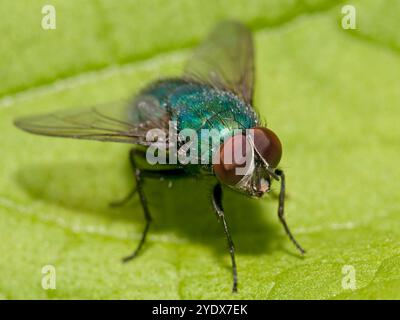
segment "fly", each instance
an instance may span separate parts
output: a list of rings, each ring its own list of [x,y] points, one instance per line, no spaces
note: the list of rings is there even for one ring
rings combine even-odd
[[[282,153],[282,145],[276,134],[261,123],[252,103],[254,83],[254,52],[252,35],[246,27],[237,22],[226,21],[219,24],[196,50],[187,63],[182,77],[155,81],[147,86],[132,99],[116,103],[94,106],[87,108],[17,119],[14,124],[23,130],[41,135],[128,143],[134,145],[129,154],[136,182],[135,189],[124,199],[112,205],[121,205],[137,193],[141,203],[146,223],[141,239],[133,253],[125,258],[125,262],[137,256],[145,242],[152,220],[142,183],[146,179],[204,174],[212,175],[216,178],[211,200],[213,208],[221,223],[228,243],[232,266],[233,282],[232,292],[236,292],[238,283],[234,247],[222,204],[223,185],[255,198],[260,198],[270,191],[272,180],[280,181],[278,216],[288,236],[301,254],[305,252],[293,236],[285,220],[284,212],[285,190],[285,174],[278,166]],[[157,156],[164,151],[167,157],[172,158],[172,146],[186,154],[187,149],[180,150],[187,142],[178,139],[175,145],[171,144],[172,138],[170,128],[172,122],[178,135],[186,129],[192,129],[202,143],[206,139],[199,134],[205,130],[216,130],[224,133],[219,140],[220,144],[211,146],[203,158],[220,161],[187,163],[178,156],[174,164],[168,163],[144,167],[142,161],[148,161],[148,152],[155,141],[166,146],[158,151]],[[237,161],[237,154],[247,157],[251,155],[251,165],[245,170],[244,161]],[[157,133],[150,141],[148,133],[155,130]]]

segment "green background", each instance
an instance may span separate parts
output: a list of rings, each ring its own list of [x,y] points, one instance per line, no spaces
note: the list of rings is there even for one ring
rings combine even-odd
[[[400,74],[400,1],[395,1],[351,0],[357,11],[357,30],[341,29],[342,3],[328,0],[221,1],[115,1],[111,0],[75,1],[1,1],[0,44],[0,298],[13,299],[127,298],[132,299],[230,298],[239,299],[377,299],[400,298],[399,200]],[[127,158],[129,145],[56,139],[29,135],[14,128],[11,121],[17,116],[110,101],[129,96],[151,80],[168,75],[179,75],[190,51],[219,20],[234,18],[245,22],[255,33],[257,75],[255,105],[272,129],[280,136],[284,146],[282,168],[286,170],[288,187],[287,220],[298,240],[309,251],[302,259],[286,237],[276,217],[276,199],[253,200],[227,190],[224,201],[236,248],[239,278],[239,293],[232,296],[230,262],[223,232],[211,209],[209,182],[190,179],[174,182],[170,189],[168,181],[148,181],[146,188],[154,221],[147,244],[139,259],[123,265],[120,259],[134,249],[144,224],[138,199],[119,209],[108,209],[108,202],[122,197],[134,184]],[[49,2],[57,9],[57,30],[44,31],[41,27],[41,7]],[[48,264],[54,265],[57,273],[57,290],[43,290],[41,268]],[[343,289],[342,267],[354,266],[357,290]]]

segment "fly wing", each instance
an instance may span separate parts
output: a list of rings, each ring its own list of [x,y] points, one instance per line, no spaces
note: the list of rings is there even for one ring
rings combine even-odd
[[[80,109],[56,112],[42,115],[20,118],[14,121],[16,126],[26,131],[40,135],[94,140],[120,142],[143,145],[148,146],[153,141],[146,141],[146,135],[148,130],[158,128],[167,134],[168,118],[167,111],[160,105],[157,99],[149,95],[142,95],[132,100],[122,101]]]
[[[254,52],[253,41],[251,33],[245,26],[237,22],[230,21],[226,21],[221,23],[213,30],[209,36],[195,51],[192,57],[188,62],[185,69],[185,78],[191,80],[197,81],[208,84],[219,89],[231,91],[247,103],[251,104],[253,95],[254,73]]]

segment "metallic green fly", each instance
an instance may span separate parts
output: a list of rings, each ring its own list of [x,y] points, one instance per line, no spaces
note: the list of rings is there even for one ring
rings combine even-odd
[[[42,135],[129,143],[134,145],[129,155],[136,181],[136,187],[124,200],[113,205],[121,204],[137,193],[140,199],[146,223],[141,239],[135,251],[123,261],[127,261],[137,256],[145,241],[152,219],[149,211],[143,186],[143,179],[207,174],[215,177],[215,184],[212,195],[212,205],[222,225],[228,242],[232,265],[233,279],[233,292],[237,291],[237,273],[234,247],[224,213],[222,202],[222,184],[255,198],[259,198],[269,192],[272,179],[280,182],[278,216],[288,236],[301,253],[305,252],[292,235],[285,220],[284,213],[285,187],[285,176],[283,171],[277,168],[281,158],[282,150],[281,142],[274,132],[262,125],[252,103],[254,80],[254,52],[252,35],[246,27],[236,22],[223,22],[218,25],[204,42],[197,48],[187,64],[182,77],[157,81],[144,88],[134,99],[116,104],[109,104],[82,109],[18,119],[14,122],[18,127],[29,132]],[[219,162],[188,163],[178,160],[172,164],[168,162],[145,168],[139,164],[147,160],[147,152],[156,141],[161,142],[161,132],[167,145],[166,152],[167,157],[172,157],[172,146],[179,150],[187,141],[178,139],[172,144],[171,122],[178,135],[186,129],[192,129],[199,137],[199,141],[204,142],[205,137],[200,137],[200,132],[214,129],[225,132],[220,138],[221,145],[211,145],[205,158],[219,156]],[[237,171],[244,166],[243,161],[225,161],[225,155],[252,153],[250,170]],[[148,133],[153,130],[158,130],[159,136],[148,139]],[[250,142],[250,148],[243,149],[243,142],[247,147]],[[250,138],[246,132],[251,131]]]

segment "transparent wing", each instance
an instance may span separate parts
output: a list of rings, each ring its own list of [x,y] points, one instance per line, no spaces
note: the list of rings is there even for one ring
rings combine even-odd
[[[106,141],[122,142],[134,144],[149,145],[152,141],[146,141],[146,134],[148,130],[157,128],[167,133],[168,119],[168,115],[166,111],[153,96],[147,95],[142,95],[132,100],[128,100],[80,109],[56,112],[48,114],[21,118],[14,120],[16,126],[26,131],[36,134],[50,136]]]
[[[228,90],[236,94],[246,102],[251,104],[253,95],[254,71],[254,54],[253,41],[251,33],[245,26],[237,22],[229,21],[225,21],[216,26],[209,36],[195,51],[192,57],[188,62],[185,69],[185,78],[191,80],[203,82],[220,89]]]

